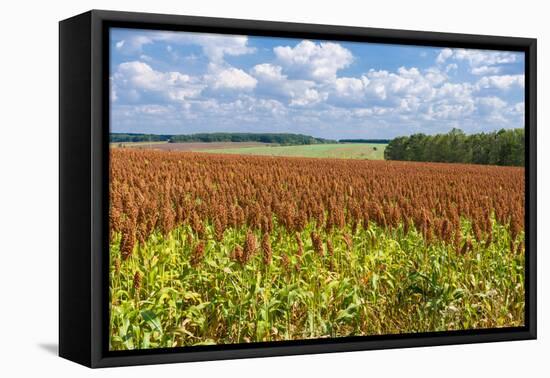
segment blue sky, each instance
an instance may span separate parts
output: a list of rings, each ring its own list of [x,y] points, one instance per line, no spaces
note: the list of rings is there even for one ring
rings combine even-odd
[[[201,132],[291,132],[336,139],[347,138],[388,138],[420,132],[431,134],[448,131],[456,126],[469,133],[508,128],[524,127],[524,54],[516,52],[456,49],[332,41],[157,31],[113,28],[110,33],[111,131],[164,134],[187,134]]]

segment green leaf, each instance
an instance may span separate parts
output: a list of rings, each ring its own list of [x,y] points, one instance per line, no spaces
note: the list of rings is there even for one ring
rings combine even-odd
[[[145,322],[150,326],[152,330],[155,330],[163,334],[162,327],[160,322],[158,318],[153,311],[149,310],[143,310],[142,312],[141,310],[141,315]]]

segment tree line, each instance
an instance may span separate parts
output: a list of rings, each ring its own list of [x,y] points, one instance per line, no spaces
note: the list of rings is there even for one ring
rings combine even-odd
[[[196,133],[198,134],[182,135],[176,135],[171,137],[170,142],[250,142],[273,143],[283,145],[302,145],[328,143],[333,143],[336,141],[320,138],[316,138],[308,135],[287,133]]]
[[[110,143],[119,143],[130,142],[134,143],[139,142],[154,142],[169,141],[172,136],[170,135],[145,134],[122,133],[110,133]]]
[[[396,138],[390,141],[384,152],[384,159],[389,160],[396,160],[430,162],[464,163],[511,166],[525,166],[525,136],[524,129],[503,129],[488,133],[480,133],[467,135],[461,130],[456,128],[445,134],[428,135],[420,133]]]
[[[119,133],[110,133],[110,143],[135,142],[147,142],[166,141],[172,143],[199,142],[253,142],[270,143],[284,145],[303,145],[329,143],[337,143],[336,141],[322,138],[316,138],[308,135],[287,133],[202,133],[182,135],[165,135],[143,134]]]

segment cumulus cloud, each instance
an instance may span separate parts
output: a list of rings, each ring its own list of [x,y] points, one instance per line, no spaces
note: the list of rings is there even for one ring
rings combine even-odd
[[[235,131],[234,123],[238,122],[241,131],[258,132],[273,132],[274,121],[279,128],[288,127],[288,131],[292,132],[291,115],[283,104],[273,99],[263,99],[247,95],[243,95],[228,101],[221,101],[214,98],[192,99],[182,104],[158,105],[120,105],[114,104],[112,108],[113,130],[123,132],[142,132],[145,127],[149,132],[164,133],[187,133],[225,131]]]
[[[507,103],[505,101],[498,97],[494,96],[490,96],[488,97],[480,97],[476,99],[476,103],[482,108],[486,110],[492,111],[496,109],[501,109],[505,107],[506,107]]]
[[[480,97],[476,99],[476,103],[478,108],[478,113],[483,116],[486,122],[493,123],[507,124],[510,120],[509,114],[512,109],[510,109],[506,101],[494,96],[487,97]]]
[[[457,60],[467,60],[471,67],[478,67],[482,65],[487,65],[504,64],[513,63],[517,61],[518,55],[517,53],[497,51],[492,51],[469,49],[454,49],[453,52],[453,58]]]
[[[512,112],[517,114],[523,116],[525,112],[525,106],[524,102],[519,102],[515,104],[514,104],[511,109]]]
[[[447,59],[453,55],[453,50],[449,48],[445,48],[439,53],[436,59],[436,62],[439,64],[443,64]]]
[[[510,75],[490,76],[486,76],[481,78],[477,83],[478,88],[483,89],[491,88],[495,88],[501,90],[507,90],[515,86],[523,88],[525,84],[525,79],[523,74],[518,75]]]
[[[458,65],[455,63],[450,63],[452,64],[448,64],[445,68],[445,72],[448,73],[450,72],[458,69]]]
[[[119,125],[117,130],[152,131],[152,124],[166,132],[230,131],[241,130],[256,131],[301,132],[330,137],[374,136],[385,137],[414,132],[440,132],[452,127],[461,127],[467,132],[488,130],[492,127],[518,127],[523,124],[524,104],[521,97],[525,84],[523,75],[518,73],[521,54],[492,51],[453,49],[440,49],[432,67],[426,65],[426,60],[409,61],[404,56],[402,67],[370,69],[368,52],[362,54],[353,47],[355,58],[345,44],[304,40],[290,46],[265,45],[259,55],[244,57],[257,51],[251,44],[262,47],[255,38],[252,43],[247,37],[203,34],[141,31],[134,34],[121,33],[112,39],[113,54],[116,58],[110,78],[113,125]],[[142,129],[131,129],[141,124]],[[177,54],[178,59],[169,59]]]
[[[414,96],[426,100],[434,96],[434,86],[438,85],[444,80],[445,76],[437,70],[427,70],[421,74],[419,69],[415,67],[408,68],[404,67],[400,67],[396,72],[390,72],[386,70],[370,70],[362,80],[366,84],[365,89],[367,94],[371,97],[382,99],[382,100],[391,99],[396,103],[398,98]]]
[[[441,65],[450,60],[459,61],[463,61],[467,63],[472,74],[477,75],[497,74],[501,71],[502,65],[510,64],[518,62],[520,58],[520,53],[497,51],[482,50],[472,49],[454,49],[446,48],[441,50],[436,59],[436,63]]]
[[[361,78],[340,78],[335,81],[335,95],[343,98],[348,97],[354,99],[360,104],[370,104],[371,106],[356,108],[353,113],[356,116],[369,117],[379,117],[383,116],[387,119],[393,117],[403,120],[421,119],[425,121],[448,120],[459,120],[473,115],[476,110],[475,94],[477,89],[476,85],[469,83],[449,83],[445,74],[434,68],[428,69],[422,71],[414,67],[409,68],[401,67],[395,72],[390,72],[386,70],[371,70]]]
[[[301,92],[299,96],[294,96],[289,104],[292,106],[306,106],[319,103],[319,102],[324,101],[327,97],[327,93],[321,93],[314,89],[309,88]]]
[[[116,47],[124,53],[134,53],[141,52],[143,46],[159,41],[171,44],[165,48],[170,52],[174,50],[173,45],[197,45],[201,47],[204,54],[213,62],[218,63],[222,62],[225,56],[236,56],[253,53],[256,50],[248,45],[248,36],[210,34],[202,33],[187,33],[158,31],[160,32],[149,32],[145,35],[137,34],[116,44]]]
[[[131,54],[140,53],[143,46],[149,44],[153,43],[153,39],[148,36],[144,35],[135,35],[127,39],[123,39],[116,42],[115,46],[118,51],[124,54]]]
[[[500,67],[490,66],[481,66],[479,67],[474,67],[471,69],[471,73],[475,75],[481,75],[496,74],[500,72],[501,68]]]
[[[170,100],[183,100],[190,97],[195,97],[199,95],[204,88],[197,80],[188,75],[177,72],[160,72],[155,70],[146,63],[138,61],[132,61],[119,64],[111,79],[112,85],[112,90],[115,94],[115,99],[123,95],[130,99],[135,101],[139,100],[142,94],[153,94],[158,95]]]
[[[401,67],[395,72],[384,70],[370,70],[360,78],[347,77],[343,78],[337,78],[334,82],[334,91],[330,95],[340,100],[345,99],[362,106],[353,110],[353,115],[359,117],[383,117],[387,120],[394,117],[400,122],[404,120],[410,121],[415,119],[425,121],[450,120],[456,120],[473,115],[476,110],[475,96],[476,86],[469,83],[450,83],[447,76],[437,68],[432,68],[421,70],[415,67]],[[371,105],[365,108],[365,104]]]
[[[365,94],[365,90],[369,83],[369,79],[365,76],[360,77],[362,78],[349,77],[345,77],[337,78],[334,82],[334,88],[336,96],[353,100],[358,101],[362,100]]]
[[[118,99],[117,93],[116,91],[116,87],[113,81],[113,80],[112,76],[109,81],[110,89],[110,99],[112,102],[116,102]]]
[[[211,74],[206,75],[206,80],[213,89],[243,90],[247,91],[251,90],[257,85],[257,80],[242,70],[234,67],[220,67],[214,66],[210,68]]]
[[[286,80],[287,76],[282,74],[282,67],[280,66],[267,63],[262,63],[264,64],[259,64],[253,67],[252,72],[256,77],[264,81],[276,82],[279,81]]]
[[[328,42],[315,43],[308,40],[304,40],[293,47],[287,46],[279,46],[274,48],[274,53],[278,61],[290,72],[298,73],[306,76],[307,78],[317,80],[327,80],[335,78],[337,71],[350,65],[353,60],[353,55],[349,50],[336,43]]]
[[[273,64],[265,63],[254,66],[251,72],[259,81],[261,87],[264,92],[281,96],[287,99],[290,105],[295,106],[310,106],[326,100],[328,93],[317,88],[315,82],[310,80],[290,80],[287,75],[283,74],[283,67]]]

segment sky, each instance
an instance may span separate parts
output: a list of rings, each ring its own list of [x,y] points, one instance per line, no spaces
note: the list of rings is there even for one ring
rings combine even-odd
[[[417,133],[435,134],[459,128],[467,133],[486,132],[506,128],[524,128],[524,53],[514,52],[333,41],[111,28],[110,33],[110,114],[111,132],[170,134],[188,134],[202,132],[250,132],[297,133],[332,139],[355,138],[389,138]]]

